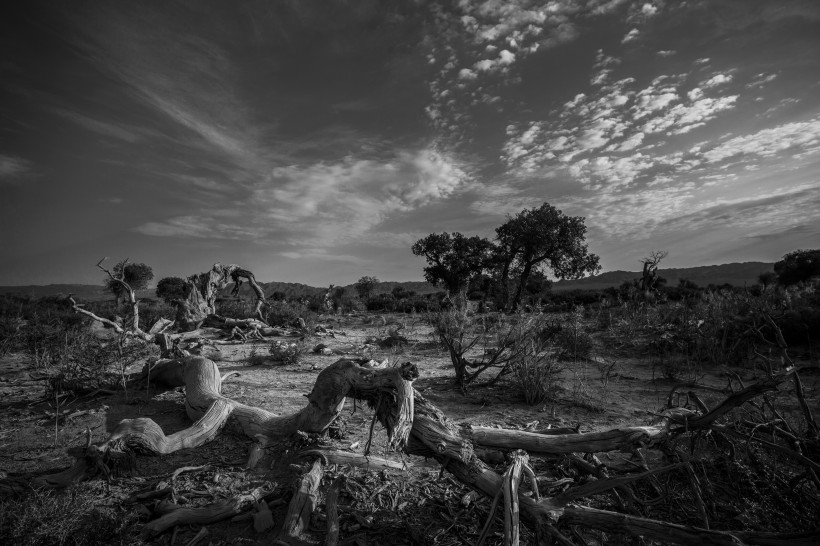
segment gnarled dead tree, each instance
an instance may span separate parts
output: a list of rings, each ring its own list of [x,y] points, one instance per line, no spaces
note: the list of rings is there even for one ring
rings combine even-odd
[[[151,418],[124,419],[104,442],[86,446],[85,455],[73,467],[61,473],[38,477],[26,485],[37,487],[65,487],[105,471],[114,462],[135,453],[161,455],[201,445],[213,439],[227,423],[232,422],[249,438],[264,446],[296,432],[323,432],[341,412],[346,397],[364,401],[375,409],[376,418],[385,426],[391,448],[436,459],[461,482],[492,498],[505,488],[505,518],[516,518],[518,512],[539,537],[551,537],[564,545],[571,543],[555,526],[562,521],[588,528],[645,537],[669,543],[738,544],[777,544],[778,537],[706,529],[570,504],[579,498],[626,486],[629,482],[646,477],[647,473],[611,479],[602,474],[601,479],[575,486],[555,496],[540,496],[532,486],[528,492],[520,478],[522,470],[529,475],[525,453],[513,459],[518,466],[504,478],[477,458],[476,449],[524,450],[531,456],[566,455],[646,448],[657,445],[674,436],[696,430],[720,429],[714,421],[752,398],[772,390],[795,374],[792,367],[732,394],[708,412],[670,411],[657,425],[625,427],[594,433],[546,435],[525,431],[454,425],[442,412],[412,388],[412,382],[419,374],[413,363],[391,368],[375,368],[342,358],[319,373],[305,407],[294,414],[279,416],[260,408],[245,405],[221,395],[221,378],[216,364],[202,357],[164,360],[149,370],[151,382],[186,388],[186,411],[195,424],[186,429],[167,436]],[[9,479],[0,482],[0,491],[19,491],[25,484]],[[792,459],[812,473],[817,464],[797,452]],[[512,542],[518,524],[511,520],[505,525]],[[649,472],[665,472],[680,465]],[[148,526],[146,533],[151,534],[156,526]],[[202,514],[191,512],[192,519]]]
[[[264,292],[255,279],[253,273],[234,264],[226,265],[217,263],[207,272],[194,275],[187,278],[188,288],[185,299],[177,301],[177,312],[176,319],[178,327],[185,332],[197,329],[208,317],[216,317],[216,299],[220,292],[231,282],[236,283],[231,294],[238,295],[241,287],[242,279],[246,280],[253,290],[256,296],[255,315],[262,324],[266,326],[262,310],[266,304]]]
[[[647,295],[657,287],[660,278],[658,274],[658,268],[662,260],[668,256],[668,251],[657,250],[653,250],[648,257],[641,260],[643,266],[641,278],[638,281],[639,288]]]

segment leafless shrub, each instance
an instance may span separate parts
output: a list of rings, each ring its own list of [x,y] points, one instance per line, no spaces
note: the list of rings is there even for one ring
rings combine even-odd
[[[537,405],[554,398],[556,393],[559,389],[559,377],[564,368],[553,353],[552,346],[546,346],[534,336],[528,335],[517,341],[521,346],[517,358],[513,361],[512,368],[514,376],[523,393],[526,403],[530,405]]]

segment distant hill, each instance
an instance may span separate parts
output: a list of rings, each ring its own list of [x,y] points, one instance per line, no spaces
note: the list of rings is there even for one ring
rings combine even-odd
[[[18,294],[28,296],[32,298],[38,298],[46,296],[66,296],[72,293],[77,301],[96,301],[108,299],[113,299],[109,292],[105,292],[103,285],[67,284],[51,284],[49,285],[4,286],[0,286],[0,294]]]
[[[687,268],[659,268],[659,274],[667,280],[667,286],[676,286],[681,278],[685,278],[703,287],[713,283],[717,285],[728,283],[735,286],[752,285],[757,283],[758,274],[773,270],[773,263],[757,262],[745,262]],[[51,284],[47,285],[0,286],[0,294],[9,294],[16,293],[36,298],[47,296],[73,294],[78,301],[98,301],[112,298],[101,285],[69,284]],[[630,272],[618,270],[578,280],[557,281],[553,285],[553,290],[560,291],[579,289],[599,290],[604,288],[621,286],[622,282],[640,278],[640,271]],[[314,287],[300,283],[270,282],[260,284],[268,297],[275,292],[283,292],[287,298],[324,294],[328,287]],[[377,284],[374,294],[390,292],[398,285],[405,290],[424,295],[442,290],[424,281],[397,282],[387,281]],[[155,299],[154,289],[138,291],[138,297],[142,299]],[[251,297],[250,288],[244,284],[240,293],[244,296]],[[348,294],[355,295],[355,286],[352,284],[344,286]],[[231,286],[225,290],[224,295],[228,296]]]
[[[758,277],[760,273],[773,271],[774,263],[756,262],[745,262],[706,266],[687,268],[659,268],[658,274],[667,280],[667,286],[676,286],[682,278],[696,283],[698,286],[705,287],[711,284],[719,285],[727,283],[736,286],[752,285],[758,283]],[[599,275],[577,280],[556,281],[553,285],[553,290],[558,291],[581,289],[599,290],[611,287],[618,287],[625,281],[630,281],[640,278],[640,271],[630,272],[617,270],[603,273]]]

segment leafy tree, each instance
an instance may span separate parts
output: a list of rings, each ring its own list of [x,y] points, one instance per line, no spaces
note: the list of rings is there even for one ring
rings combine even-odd
[[[370,298],[373,290],[380,281],[376,277],[370,276],[363,276],[355,283],[354,287],[362,300],[366,303]]]
[[[458,233],[449,234],[445,232],[441,234],[431,234],[424,238],[417,241],[412,247],[413,254],[424,257],[429,265],[423,269],[425,279],[431,284],[444,287],[451,296],[456,295],[465,296],[468,289],[470,278],[480,274],[488,267],[493,245],[491,241],[478,236],[468,237]]]
[[[408,290],[401,286],[397,285],[392,289],[391,293],[394,299],[398,300],[411,298],[416,296],[416,291]]]
[[[331,293],[331,299],[338,305],[347,293],[347,288],[340,286],[336,286],[338,287],[334,287]]]
[[[527,209],[508,219],[503,225],[496,229],[497,239],[495,262],[500,272],[501,287],[505,292],[511,275],[517,275],[516,291],[510,304],[510,310],[515,311],[520,303],[522,295],[530,275],[546,266],[560,279],[579,278],[589,273],[594,273],[600,270],[599,259],[597,255],[589,253],[585,242],[586,228],[583,217],[570,217],[545,202],[539,208]]]
[[[269,298],[270,300],[275,301],[280,301],[278,302],[284,301],[287,299],[287,295],[285,292],[281,291],[274,291]]]
[[[112,274],[113,278],[108,278],[104,281],[106,287],[118,300],[128,295],[128,288],[122,284],[124,283],[134,291],[145,289],[154,276],[152,268],[146,264],[140,263],[127,263],[127,261],[123,261],[114,266]]]
[[[552,281],[548,279],[542,271],[534,271],[528,278],[524,287],[524,291],[531,303],[537,303],[552,289]]]
[[[188,294],[189,286],[186,280],[178,277],[167,277],[160,280],[157,284],[156,290],[155,292],[157,297],[169,304],[173,303],[176,300],[182,300],[186,298]]]
[[[786,286],[795,284],[802,281],[806,281],[816,276],[820,276],[820,249],[814,249],[812,250],[796,250],[783,256],[782,260],[775,263],[774,269],[778,276],[778,282]]]

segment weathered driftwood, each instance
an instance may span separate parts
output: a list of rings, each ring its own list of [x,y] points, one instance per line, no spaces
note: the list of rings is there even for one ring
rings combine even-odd
[[[208,318],[216,315],[216,299],[219,294],[230,282],[234,282],[233,294],[237,296],[243,278],[247,281],[256,295],[256,304],[254,313],[262,324],[266,326],[262,310],[266,303],[264,292],[256,281],[253,273],[234,264],[226,265],[217,263],[207,272],[190,276],[187,280],[187,293],[184,299],[177,301],[177,310],[176,321],[179,327],[184,330],[192,330],[197,328]]]
[[[410,468],[409,462],[398,462],[385,458],[346,451],[331,449],[312,449],[301,452],[299,456],[306,457],[321,457],[325,465],[330,465],[335,464],[356,466],[366,469],[379,471],[386,470],[402,471]]]
[[[524,467],[528,464],[529,456],[523,450],[518,450],[512,454],[512,463],[503,476],[504,518],[504,541],[505,545],[514,546],[518,546],[520,538],[519,507],[519,485],[524,471]]]
[[[344,480],[344,476],[338,476],[333,482],[328,492],[326,502],[327,532],[325,542],[325,546],[336,546],[338,542],[340,528],[339,525],[339,511],[338,506],[341,489]]]
[[[323,467],[321,461],[317,459],[313,464],[310,471],[301,478],[299,485],[291,501],[278,538],[276,542],[287,544],[293,541],[299,541],[302,537],[303,531],[309,527],[310,519],[317,504],[317,491],[323,475]]]
[[[192,524],[208,524],[231,518],[247,510],[248,506],[257,504],[265,493],[260,487],[250,493],[219,501],[207,506],[194,508],[186,507],[181,507],[145,524],[141,532],[143,538],[149,538],[157,535],[177,525]]]
[[[476,444],[488,447],[511,449],[523,449],[532,454],[561,454],[577,452],[599,452],[628,449],[636,445],[656,443],[668,437],[668,427],[664,425],[648,426],[619,428],[600,432],[546,436],[539,433],[507,429],[498,429],[489,427],[467,426],[462,429],[462,434]]]

